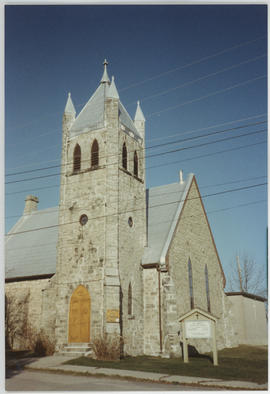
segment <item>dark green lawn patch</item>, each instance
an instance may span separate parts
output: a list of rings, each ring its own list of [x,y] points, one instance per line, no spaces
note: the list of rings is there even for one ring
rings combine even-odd
[[[267,382],[267,374],[268,370],[267,363],[267,349],[262,347],[241,346],[236,348],[222,350],[218,352],[219,362],[219,366],[213,366],[210,355],[201,355],[189,358],[189,363],[185,364],[181,358],[172,359],[166,359],[158,357],[141,356],[137,357],[125,357],[124,359],[116,361],[104,361],[94,360],[86,357],[82,357],[65,362],[65,364],[88,366],[129,370],[135,370],[149,372],[153,372],[171,375],[190,376],[213,378],[228,380],[239,380],[255,382],[261,384]]]

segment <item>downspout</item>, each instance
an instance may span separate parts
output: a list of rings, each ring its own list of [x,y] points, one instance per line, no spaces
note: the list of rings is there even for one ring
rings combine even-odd
[[[161,309],[161,291],[160,274],[160,267],[157,267],[158,275],[158,281],[159,299],[159,326],[160,344],[160,353],[162,353],[162,330]]]

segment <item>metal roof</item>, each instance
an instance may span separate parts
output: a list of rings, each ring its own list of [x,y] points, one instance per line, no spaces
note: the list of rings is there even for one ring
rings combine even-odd
[[[68,96],[68,97],[64,112],[65,113],[69,113],[75,116],[76,115],[76,111],[73,104],[71,97],[71,93],[69,91]]]
[[[6,279],[54,274],[56,271],[58,227],[58,207],[37,211],[29,215],[24,215],[10,231],[6,241]],[[145,249],[141,264],[148,264],[162,262],[163,257],[169,245],[186,197],[188,191],[193,178],[193,174],[189,174],[186,181],[151,188],[146,190],[147,203],[148,245]]]
[[[23,277],[27,277],[51,274],[55,273],[56,269],[56,265],[57,253],[56,249],[58,232],[58,207],[40,211],[36,211],[29,215],[23,216],[12,229],[9,234],[14,233],[14,235],[8,235],[5,246],[5,255],[6,259],[5,272],[6,279]]]
[[[145,250],[142,260],[142,264],[165,263],[164,259],[172,237],[188,191],[194,174],[189,174],[186,181],[179,183],[175,183],[152,188],[147,190],[147,203],[148,245]]]
[[[74,122],[70,130],[70,137],[73,137],[82,133],[87,132],[91,130],[99,129],[105,127],[105,118],[104,114],[105,108],[105,98],[110,97],[119,98],[116,86],[114,80],[112,80],[112,83],[106,82],[102,82],[91,97],[77,117]],[[135,126],[133,121],[123,105],[119,99],[119,122],[123,125],[128,129],[123,132],[129,133],[130,130],[135,138],[141,138],[141,137]]]
[[[77,117],[74,122],[70,130],[70,136],[72,137],[88,131],[94,129],[98,129],[104,127],[104,104],[106,95],[106,91],[108,90],[109,85],[106,83],[101,83],[95,92],[91,97]]]

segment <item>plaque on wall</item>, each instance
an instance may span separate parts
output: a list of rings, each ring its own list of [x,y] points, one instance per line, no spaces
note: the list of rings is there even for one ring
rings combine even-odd
[[[119,310],[117,309],[109,309],[111,310],[107,310],[106,315],[106,321],[110,323],[118,323],[119,321]]]
[[[210,338],[211,336],[211,322],[206,320],[186,320],[185,323],[186,334],[186,338]]]

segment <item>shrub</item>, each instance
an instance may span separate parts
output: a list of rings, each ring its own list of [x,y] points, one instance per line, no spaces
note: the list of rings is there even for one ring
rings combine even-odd
[[[92,343],[93,350],[95,355],[96,359],[101,360],[119,360],[120,358],[120,346],[122,342],[122,338],[118,336],[111,337],[106,334],[105,333],[103,337],[101,337],[101,336],[94,339]]]
[[[48,338],[45,334],[41,332],[42,333],[38,334],[34,350],[37,355],[43,356],[47,355],[45,356],[53,355],[55,351],[55,343]]]

